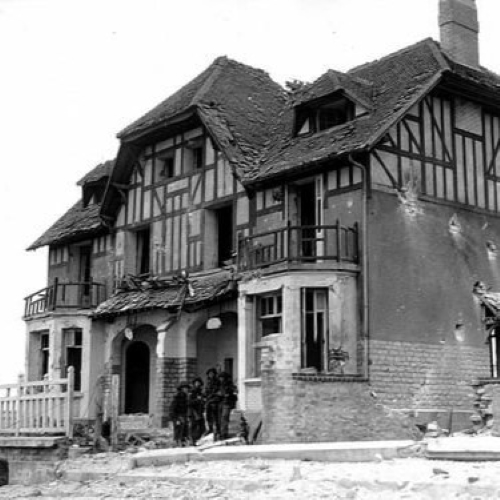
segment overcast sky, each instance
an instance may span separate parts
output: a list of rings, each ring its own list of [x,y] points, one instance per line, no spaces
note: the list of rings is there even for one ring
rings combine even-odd
[[[24,367],[25,327],[21,319],[25,296],[46,286],[47,251],[25,252],[26,248],[79,198],[80,193],[75,184],[86,172],[102,161],[115,156],[118,148],[116,133],[206,68],[217,56],[224,55],[267,71],[280,83],[296,78],[309,82],[329,68],[345,71],[354,66],[377,58],[427,37],[439,38],[437,22],[438,0],[0,0],[0,160],[2,168],[0,187],[1,256],[0,321],[0,383],[11,382]],[[481,63],[500,74],[498,19],[500,15],[500,2],[496,0],[478,0],[481,29]]]

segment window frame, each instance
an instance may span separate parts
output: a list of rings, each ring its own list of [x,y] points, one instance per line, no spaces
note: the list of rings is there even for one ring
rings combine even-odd
[[[40,378],[42,379],[49,373],[50,367],[50,332],[46,331],[42,331],[40,334]],[[46,342],[43,341],[46,339]]]
[[[262,342],[267,336],[275,334],[281,334],[283,329],[283,291],[281,289],[253,296],[253,310],[254,328],[252,350],[252,367],[250,371],[252,378],[261,378],[261,356]],[[262,319],[266,320],[279,318],[279,332],[269,332],[263,335],[262,323]],[[271,314],[262,315],[262,300],[268,300],[272,298],[273,310]]]
[[[64,376],[67,377],[70,364],[70,349],[74,352],[79,352],[79,367],[73,365],[74,371],[74,391],[81,391],[83,360],[83,330],[80,328],[67,328],[63,330],[63,349],[64,363],[63,363],[65,374]]]
[[[317,373],[329,373],[329,333],[330,329],[329,320],[329,289],[326,287],[302,287],[301,293],[301,369],[316,368]],[[314,329],[312,333],[313,337],[320,338],[319,342],[321,343],[319,350],[319,366],[311,365],[308,359],[310,349],[308,346],[308,332],[306,331],[308,319],[308,315],[312,315]],[[308,310],[308,295],[312,293],[313,306],[312,310]],[[318,305],[319,294],[323,294],[324,307],[320,308]],[[320,313],[322,317],[322,325],[320,325],[318,320]]]

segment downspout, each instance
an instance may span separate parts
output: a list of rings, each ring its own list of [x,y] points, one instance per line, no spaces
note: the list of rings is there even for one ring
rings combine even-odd
[[[368,175],[366,166],[356,161],[350,153],[349,158],[350,163],[355,167],[360,169],[362,174],[362,219],[361,223],[362,245],[362,277],[363,281],[362,285],[363,305],[363,324],[362,329],[364,353],[364,376],[367,380],[369,377],[369,311],[368,284],[368,236],[367,229],[368,207],[367,199],[368,197]]]

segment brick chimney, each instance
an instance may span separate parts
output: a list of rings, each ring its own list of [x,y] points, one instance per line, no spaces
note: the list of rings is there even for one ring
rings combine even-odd
[[[479,66],[479,27],[477,9],[475,0],[440,0],[439,20],[441,44],[442,49],[453,59],[458,62],[466,65],[475,67]]]

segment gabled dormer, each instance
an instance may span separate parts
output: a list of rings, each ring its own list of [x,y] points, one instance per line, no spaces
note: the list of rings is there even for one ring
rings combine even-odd
[[[296,108],[295,127],[295,135],[299,136],[311,133],[314,133],[347,123],[353,119],[355,115],[355,103],[338,91],[335,95],[331,95],[321,99],[301,105]]]
[[[114,160],[109,160],[98,165],[81,179],[78,181],[77,185],[82,187],[82,201],[83,207],[96,204],[100,204],[103,198],[108,181],[115,162]]]
[[[301,136],[325,130],[348,123],[357,117],[367,114],[371,107],[371,83],[333,70],[329,70],[316,81],[300,89],[293,97],[295,114],[294,131],[294,136]]]

